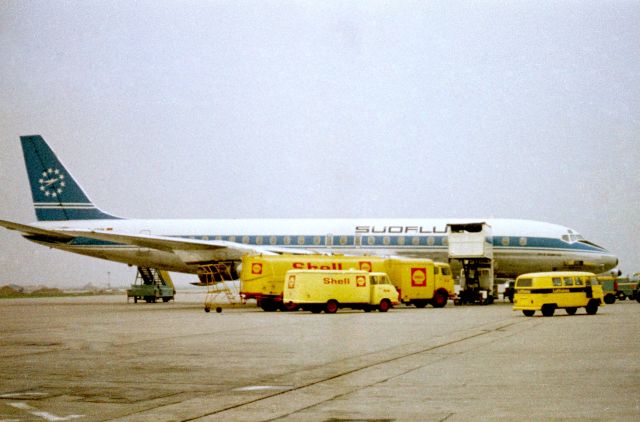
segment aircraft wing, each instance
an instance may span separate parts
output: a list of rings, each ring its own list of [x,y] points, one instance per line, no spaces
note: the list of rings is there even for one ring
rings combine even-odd
[[[49,239],[60,241],[67,241],[72,240],[73,236],[63,233],[57,230],[49,230],[40,228],[33,226],[22,224],[4,220],[0,220],[0,225],[8,229],[13,230],[19,231],[25,235],[36,236],[45,236]]]
[[[174,253],[179,256],[182,261],[188,264],[196,264],[214,261],[233,260],[238,260],[246,254],[267,254],[290,253],[306,254],[314,252],[303,250],[291,250],[283,248],[257,247],[258,246],[220,240],[201,240],[182,237],[175,237],[100,231],[80,230],[64,230],[61,232],[74,237],[82,237],[111,242],[136,246],[143,248],[155,249]]]

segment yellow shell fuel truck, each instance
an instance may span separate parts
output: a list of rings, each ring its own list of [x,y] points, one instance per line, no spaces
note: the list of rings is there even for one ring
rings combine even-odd
[[[366,313],[377,308],[380,312],[386,312],[393,306],[398,304],[398,292],[389,280],[387,274],[381,273],[353,270],[342,271],[336,270],[291,270],[286,273],[286,282],[284,286],[283,301],[291,307],[299,306],[304,310],[319,313],[323,310],[327,313],[336,313],[339,308],[363,309]]]
[[[444,307],[449,299],[454,299],[454,284],[449,265],[445,263],[438,263],[428,259],[388,258],[377,256],[316,255],[300,255],[285,254],[281,255],[253,255],[243,257],[241,274],[240,293],[247,299],[255,299],[260,307],[265,311],[288,310],[296,309],[296,305],[288,306],[283,300],[285,273],[290,270],[344,271],[349,269],[386,273],[400,294],[400,302],[421,308],[429,304],[435,307]]]

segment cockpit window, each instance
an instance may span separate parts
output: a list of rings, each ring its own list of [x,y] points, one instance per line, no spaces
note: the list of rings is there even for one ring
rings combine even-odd
[[[576,241],[580,241],[587,242],[583,239],[585,238],[581,235],[577,234],[570,233],[572,234],[568,234],[562,235],[562,239],[566,242],[572,243]]]

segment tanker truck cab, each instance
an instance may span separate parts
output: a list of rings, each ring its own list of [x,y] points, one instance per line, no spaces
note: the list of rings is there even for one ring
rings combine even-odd
[[[391,283],[386,273],[360,271],[360,270],[341,271],[329,270],[291,270],[286,273],[283,297],[283,301],[290,306],[299,306],[301,309],[317,313],[323,310],[327,313],[334,313],[341,308],[362,309],[366,311],[377,309],[381,312],[385,312],[394,305],[398,304],[398,292]]]
[[[587,314],[594,315],[597,311],[599,306],[604,306],[604,297],[602,288],[598,281],[593,273],[565,271],[567,272],[551,272],[523,274],[516,278],[513,310],[521,310],[525,316],[533,316],[536,311],[541,311],[544,316],[552,316],[557,308],[564,309],[570,315],[574,315],[578,308],[582,307],[586,309]]]
[[[428,303],[437,308],[445,307],[449,299],[455,298],[454,282],[449,264],[437,262],[427,259],[395,258],[389,258],[387,262],[387,272],[392,282],[400,294],[400,302],[407,304],[411,304],[419,308],[424,308]]]

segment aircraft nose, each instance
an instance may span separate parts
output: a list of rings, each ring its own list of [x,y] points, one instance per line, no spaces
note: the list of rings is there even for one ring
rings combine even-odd
[[[605,258],[605,271],[612,269],[617,267],[619,263],[619,259],[615,256],[614,255],[610,255],[606,257]]]

